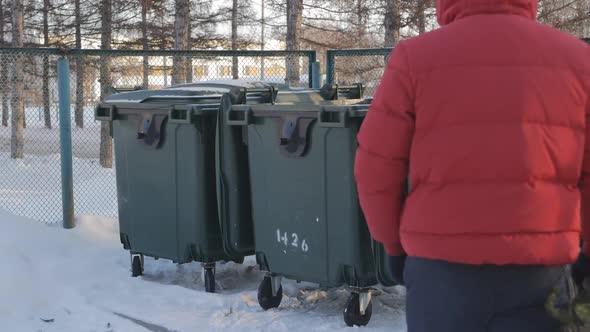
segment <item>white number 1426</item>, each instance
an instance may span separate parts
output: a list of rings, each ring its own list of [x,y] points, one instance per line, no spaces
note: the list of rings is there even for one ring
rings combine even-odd
[[[278,228],[276,232],[277,236],[277,242],[282,243],[286,246],[291,246],[295,248],[299,249],[303,252],[307,252],[309,251],[309,247],[306,240],[304,239],[300,240],[299,235],[295,233],[290,234],[290,235],[286,232],[282,232]]]

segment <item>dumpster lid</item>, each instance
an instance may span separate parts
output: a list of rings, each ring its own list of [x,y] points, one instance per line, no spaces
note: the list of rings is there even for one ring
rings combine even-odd
[[[220,100],[222,95],[236,89],[269,89],[274,86],[265,82],[255,81],[233,80],[228,80],[224,81],[211,81],[183,84],[156,90],[142,90],[120,93],[109,96],[105,99],[105,103],[143,103],[158,102],[175,103],[179,104],[184,103],[190,103],[199,100],[207,99],[216,100]]]
[[[302,121],[311,121],[318,120],[318,124],[322,127],[339,127],[346,128],[349,124],[348,119],[355,118],[364,118],[369,109],[370,105],[366,104],[357,104],[362,100],[338,100],[330,102],[330,104],[286,104],[264,105],[233,105],[229,111],[225,112],[227,124],[231,126],[246,126],[253,123],[253,118],[275,118],[284,121],[295,123]]]
[[[340,100],[330,101],[329,103],[317,104],[282,103],[271,105],[262,104],[260,105],[233,105],[230,112],[249,112],[252,116],[263,117],[282,117],[287,116],[310,117],[317,117],[318,112],[345,113],[349,117],[364,117],[368,111],[370,105],[364,103],[364,100],[357,100],[349,99],[347,100]]]

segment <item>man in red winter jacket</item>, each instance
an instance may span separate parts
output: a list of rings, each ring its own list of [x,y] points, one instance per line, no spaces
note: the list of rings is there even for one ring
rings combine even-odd
[[[574,267],[575,280],[579,282],[590,273],[590,263],[584,254],[590,255],[590,168],[590,127],[588,123],[590,80],[590,51],[587,45],[573,37],[536,22],[537,0],[437,0],[438,19],[441,29],[401,43],[396,47],[360,133],[355,172],[362,206],[372,235],[386,247],[396,278],[407,286],[407,319],[409,332],[557,331],[560,324],[546,313],[544,305],[549,293],[564,276],[564,267],[578,258],[581,229],[587,244]],[[411,187],[409,195],[404,189],[409,174]]]

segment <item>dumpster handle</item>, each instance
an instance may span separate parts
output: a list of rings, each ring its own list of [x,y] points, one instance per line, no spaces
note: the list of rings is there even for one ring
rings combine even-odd
[[[106,105],[106,107],[99,105],[97,105],[95,109],[95,120],[100,121],[113,121],[115,117],[116,109],[117,108],[113,105]]]
[[[279,135],[279,146],[282,153],[289,157],[302,157],[305,153],[309,142],[308,137],[311,124],[317,119],[313,118],[293,117],[280,117],[282,118],[277,118],[280,132]]]
[[[234,109],[233,107],[228,111],[226,113],[226,118],[228,126],[246,126],[250,124],[251,116],[252,111],[250,107],[243,109]]]
[[[283,120],[282,130],[280,140],[280,145],[283,146],[289,145],[290,141],[294,138],[294,133],[297,128],[297,119],[289,118],[287,118]]]
[[[365,88],[362,83],[354,83],[356,84],[348,85],[330,84],[326,84],[320,89],[320,93],[324,99],[329,100],[338,100],[341,93],[348,93],[347,99],[359,99],[363,97]]]
[[[318,120],[321,127],[340,128],[345,128],[347,124],[348,110],[342,111],[329,111],[323,106],[318,113]]]
[[[271,86],[267,88],[234,88],[230,93],[233,95],[235,104],[246,104],[247,100],[247,96],[250,94],[268,94],[268,98],[264,99],[263,103],[267,103],[274,104],[278,91],[275,87]]]
[[[172,125],[172,123],[177,124],[188,124],[192,123],[193,117],[192,119],[193,111],[192,113],[192,108],[188,109],[177,109],[173,108],[169,110],[168,115],[169,121]]]
[[[162,132],[168,118],[168,115],[163,115],[154,114],[150,115],[145,115],[141,116],[139,122],[139,126],[136,138],[139,142],[144,144],[150,147],[157,148],[159,147],[162,137]]]

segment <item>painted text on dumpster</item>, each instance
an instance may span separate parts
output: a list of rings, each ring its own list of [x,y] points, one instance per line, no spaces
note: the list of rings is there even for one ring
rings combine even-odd
[[[305,253],[309,251],[309,246],[307,243],[306,239],[302,239],[297,233],[291,233],[289,236],[288,232],[283,232],[279,229],[276,230],[277,238],[278,242],[283,244],[287,247],[292,246],[290,247],[296,248],[301,251]]]

